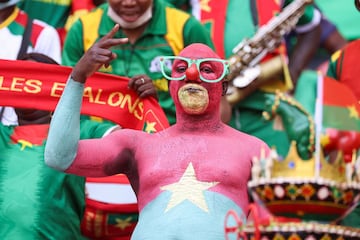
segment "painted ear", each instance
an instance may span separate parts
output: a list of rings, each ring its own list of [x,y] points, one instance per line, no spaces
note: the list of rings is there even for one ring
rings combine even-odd
[[[222,84],[222,88],[223,88],[222,92],[222,96],[225,96],[227,92],[228,88],[228,81],[223,81]]]

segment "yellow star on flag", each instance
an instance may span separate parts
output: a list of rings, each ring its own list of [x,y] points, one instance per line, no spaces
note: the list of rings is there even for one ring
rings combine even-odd
[[[325,134],[326,135],[321,135],[320,138],[320,142],[322,146],[328,146],[326,145],[330,144],[330,136]]]
[[[19,141],[18,139],[18,143],[21,144],[21,151],[22,151],[27,147],[32,148],[33,146],[34,145],[30,142],[25,140],[20,139]]]
[[[186,200],[190,201],[192,203],[207,213],[209,211],[205,200],[204,191],[218,184],[220,182],[202,182],[197,180],[195,171],[191,162],[189,164],[181,178],[178,182],[161,187],[161,190],[166,190],[171,192],[172,194],[166,209],[165,212],[169,211],[171,209]]]
[[[348,109],[350,113],[350,118],[353,118],[358,119],[359,117],[359,113],[357,111],[356,107],[353,105],[352,105],[348,107]]]
[[[146,122],[145,132],[149,133],[156,132],[156,127],[155,129],[156,122]]]
[[[123,219],[125,220],[117,218],[115,219],[116,223],[115,227],[119,228],[123,230],[124,230],[126,227],[131,226],[130,220],[131,222],[132,217],[127,217],[129,218]]]
[[[208,12],[212,11],[211,10],[210,6],[209,5],[210,0],[201,0],[200,2],[200,6],[201,10]]]

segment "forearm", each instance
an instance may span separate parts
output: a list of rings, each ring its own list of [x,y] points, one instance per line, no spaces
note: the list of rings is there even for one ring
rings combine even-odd
[[[320,37],[321,31],[320,26],[316,26],[313,30],[303,34],[299,34],[297,38],[297,43],[290,57],[289,68],[291,76],[294,86],[296,86],[296,82],[302,71],[308,64],[316,52],[319,46],[320,42]]]
[[[84,88],[84,84],[75,81],[70,77],[67,82],[66,86],[53,115],[50,125],[50,127],[44,155],[45,163],[49,166],[58,170],[64,171],[71,165],[76,155],[80,136],[80,114],[82,99]]]

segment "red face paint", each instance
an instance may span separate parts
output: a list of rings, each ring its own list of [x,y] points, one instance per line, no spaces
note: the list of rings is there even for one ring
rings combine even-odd
[[[199,77],[199,73],[194,63],[186,70],[186,78],[182,81],[171,81],[170,86],[170,92],[172,96],[177,110],[177,114],[178,118],[182,118],[184,114],[213,114],[218,116],[219,114],[220,101],[222,96],[222,81],[215,83],[209,83],[201,81]],[[211,58],[219,58],[217,54],[209,47],[203,44],[197,43],[196,44],[192,44],[183,49],[184,50],[180,52],[179,56],[188,58],[192,59]],[[190,90],[195,93],[200,92],[202,97],[207,97],[208,99],[206,104],[204,99],[204,103],[205,109],[201,108],[203,110],[187,111],[179,99],[179,91],[179,90],[184,91],[184,85],[188,84],[188,83],[192,84],[184,94],[180,94],[186,97],[191,101],[190,105],[197,104],[192,101],[202,101],[196,97],[192,97]],[[222,72],[222,68],[215,68],[216,75],[220,76]],[[203,92],[205,89],[206,93]]]

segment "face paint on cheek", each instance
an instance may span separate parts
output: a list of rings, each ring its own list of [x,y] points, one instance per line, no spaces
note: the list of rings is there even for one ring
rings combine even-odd
[[[186,84],[180,88],[178,92],[178,96],[179,102],[185,112],[189,114],[200,114],[205,112],[209,104],[209,97],[207,89],[197,84]]]

